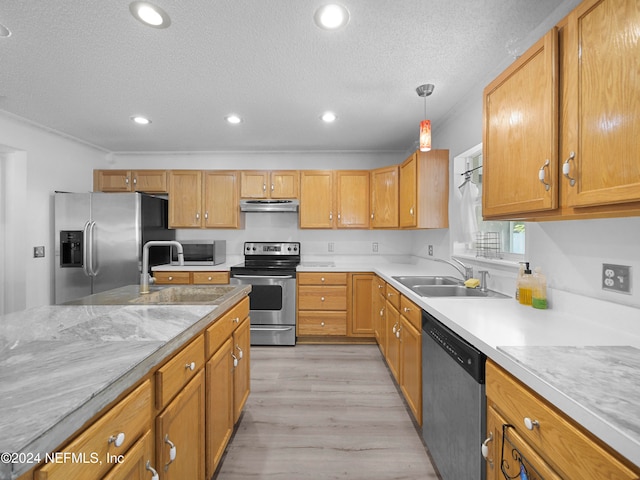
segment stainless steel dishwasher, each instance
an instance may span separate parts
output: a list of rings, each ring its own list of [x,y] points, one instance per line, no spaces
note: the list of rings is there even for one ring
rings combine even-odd
[[[443,480],[473,479],[485,479],[484,462],[481,453],[481,445],[484,438],[486,425],[485,370],[486,356],[436,319],[423,310],[422,325],[422,345],[423,413],[423,437]]]

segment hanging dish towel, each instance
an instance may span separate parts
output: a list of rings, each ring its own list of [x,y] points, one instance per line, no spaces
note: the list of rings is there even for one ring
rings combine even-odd
[[[467,182],[462,189],[462,197],[460,203],[460,223],[461,227],[460,232],[460,241],[464,243],[471,243],[475,241],[475,237],[478,227],[476,213],[476,209],[479,193],[477,186],[471,182]]]

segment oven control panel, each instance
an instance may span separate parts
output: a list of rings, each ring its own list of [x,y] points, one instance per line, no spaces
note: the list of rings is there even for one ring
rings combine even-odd
[[[300,242],[245,242],[244,247],[244,252],[245,256],[250,255],[293,255],[297,256],[300,255]]]

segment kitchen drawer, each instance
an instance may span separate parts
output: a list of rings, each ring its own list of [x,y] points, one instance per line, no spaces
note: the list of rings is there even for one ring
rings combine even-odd
[[[74,455],[78,458],[84,458],[84,462],[73,462],[62,457],[59,463],[47,463],[35,472],[34,480],[65,480],[78,478],[100,478],[115,464],[104,460],[109,456],[125,455],[131,446],[146,432],[151,428],[152,412],[151,400],[152,396],[150,380],[146,381],[113,407],[62,450],[54,453],[59,455],[68,454]]]
[[[298,274],[297,279],[298,285],[347,285],[347,273],[339,272],[334,272],[330,273],[324,272],[303,272]]]
[[[156,284],[190,284],[190,273],[183,271],[163,271],[161,272],[154,272],[153,276]]]
[[[400,298],[400,313],[419,331],[421,331],[422,325],[422,320],[421,309],[411,301],[402,295]]]
[[[234,331],[243,320],[249,316],[249,298],[245,297],[242,301],[237,304],[225,313],[219,318],[205,331],[206,349],[206,359],[210,358],[227,339],[231,336]]]
[[[193,277],[193,284],[229,284],[229,272],[216,271],[212,272],[195,272],[192,273]]]
[[[346,286],[298,286],[298,310],[346,310],[347,306],[347,301]]]
[[[396,309],[400,310],[400,295],[399,291],[392,287],[391,285],[387,284],[386,289],[386,300],[390,302]],[[420,327],[421,329],[421,324]]]
[[[156,407],[161,410],[198,372],[205,362],[205,346],[204,336],[200,335],[193,341],[176,354],[172,359],[159,369],[156,373]]]
[[[328,335],[343,336],[347,335],[347,317],[346,312],[324,312],[300,311],[298,317],[298,334],[302,336],[307,335],[319,335],[324,336]]]
[[[491,361],[486,362],[486,391],[488,407],[495,408],[540,455],[564,478],[587,480],[616,479],[616,480],[637,479],[639,474],[633,472],[604,448],[597,440],[552,406]],[[538,422],[531,430],[525,426],[525,419]]]

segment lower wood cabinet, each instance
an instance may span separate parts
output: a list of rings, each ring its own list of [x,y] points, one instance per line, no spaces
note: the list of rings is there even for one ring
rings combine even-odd
[[[154,442],[152,433],[149,430],[134,446],[129,449],[126,454],[118,458],[119,462],[102,480],[150,480],[156,471],[154,467]]]
[[[347,336],[347,273],[341,272],[302,272],[297,275],[297,306],[298,312],[297,333],[298,337],[311,336]]]
[[[381,318],[377,321],[379,330],[376,337],[382,353],[393,376],[400,388],[412,414],[418,424],[422,426],[422,330],[421,309],[407,298],[402,295],[394,288],[378,278],[374,283],[374,296],[378,297],[376,306],[379,310],[376,315]]]
[[[205,390],[204,373],[201,369],[194,377],[156,419],[156,462],[157,468],[163,480],[203,479],[205,474]]]
[[[640,476],[640,469],[630,464],[575,422],[490,360],[486,364],[487,424],[487,479],[504,479],[501,469],[501,460],[505,459],[510,463],[516,463],[514,447],[529,464],[541,469],[537,477],[588,480],[612,479],[621,480],[637,480]],[[502,446],[502,436],[509,440]],[[518,472],[510,467],[509,472]]]
[[[375,276],[373,273],[354,273],[349,275],[351,286],[351,305],[349,318],[348,331],[349,336],[354,336],[374,337],[374,316],[373,293],[373,287]]]

